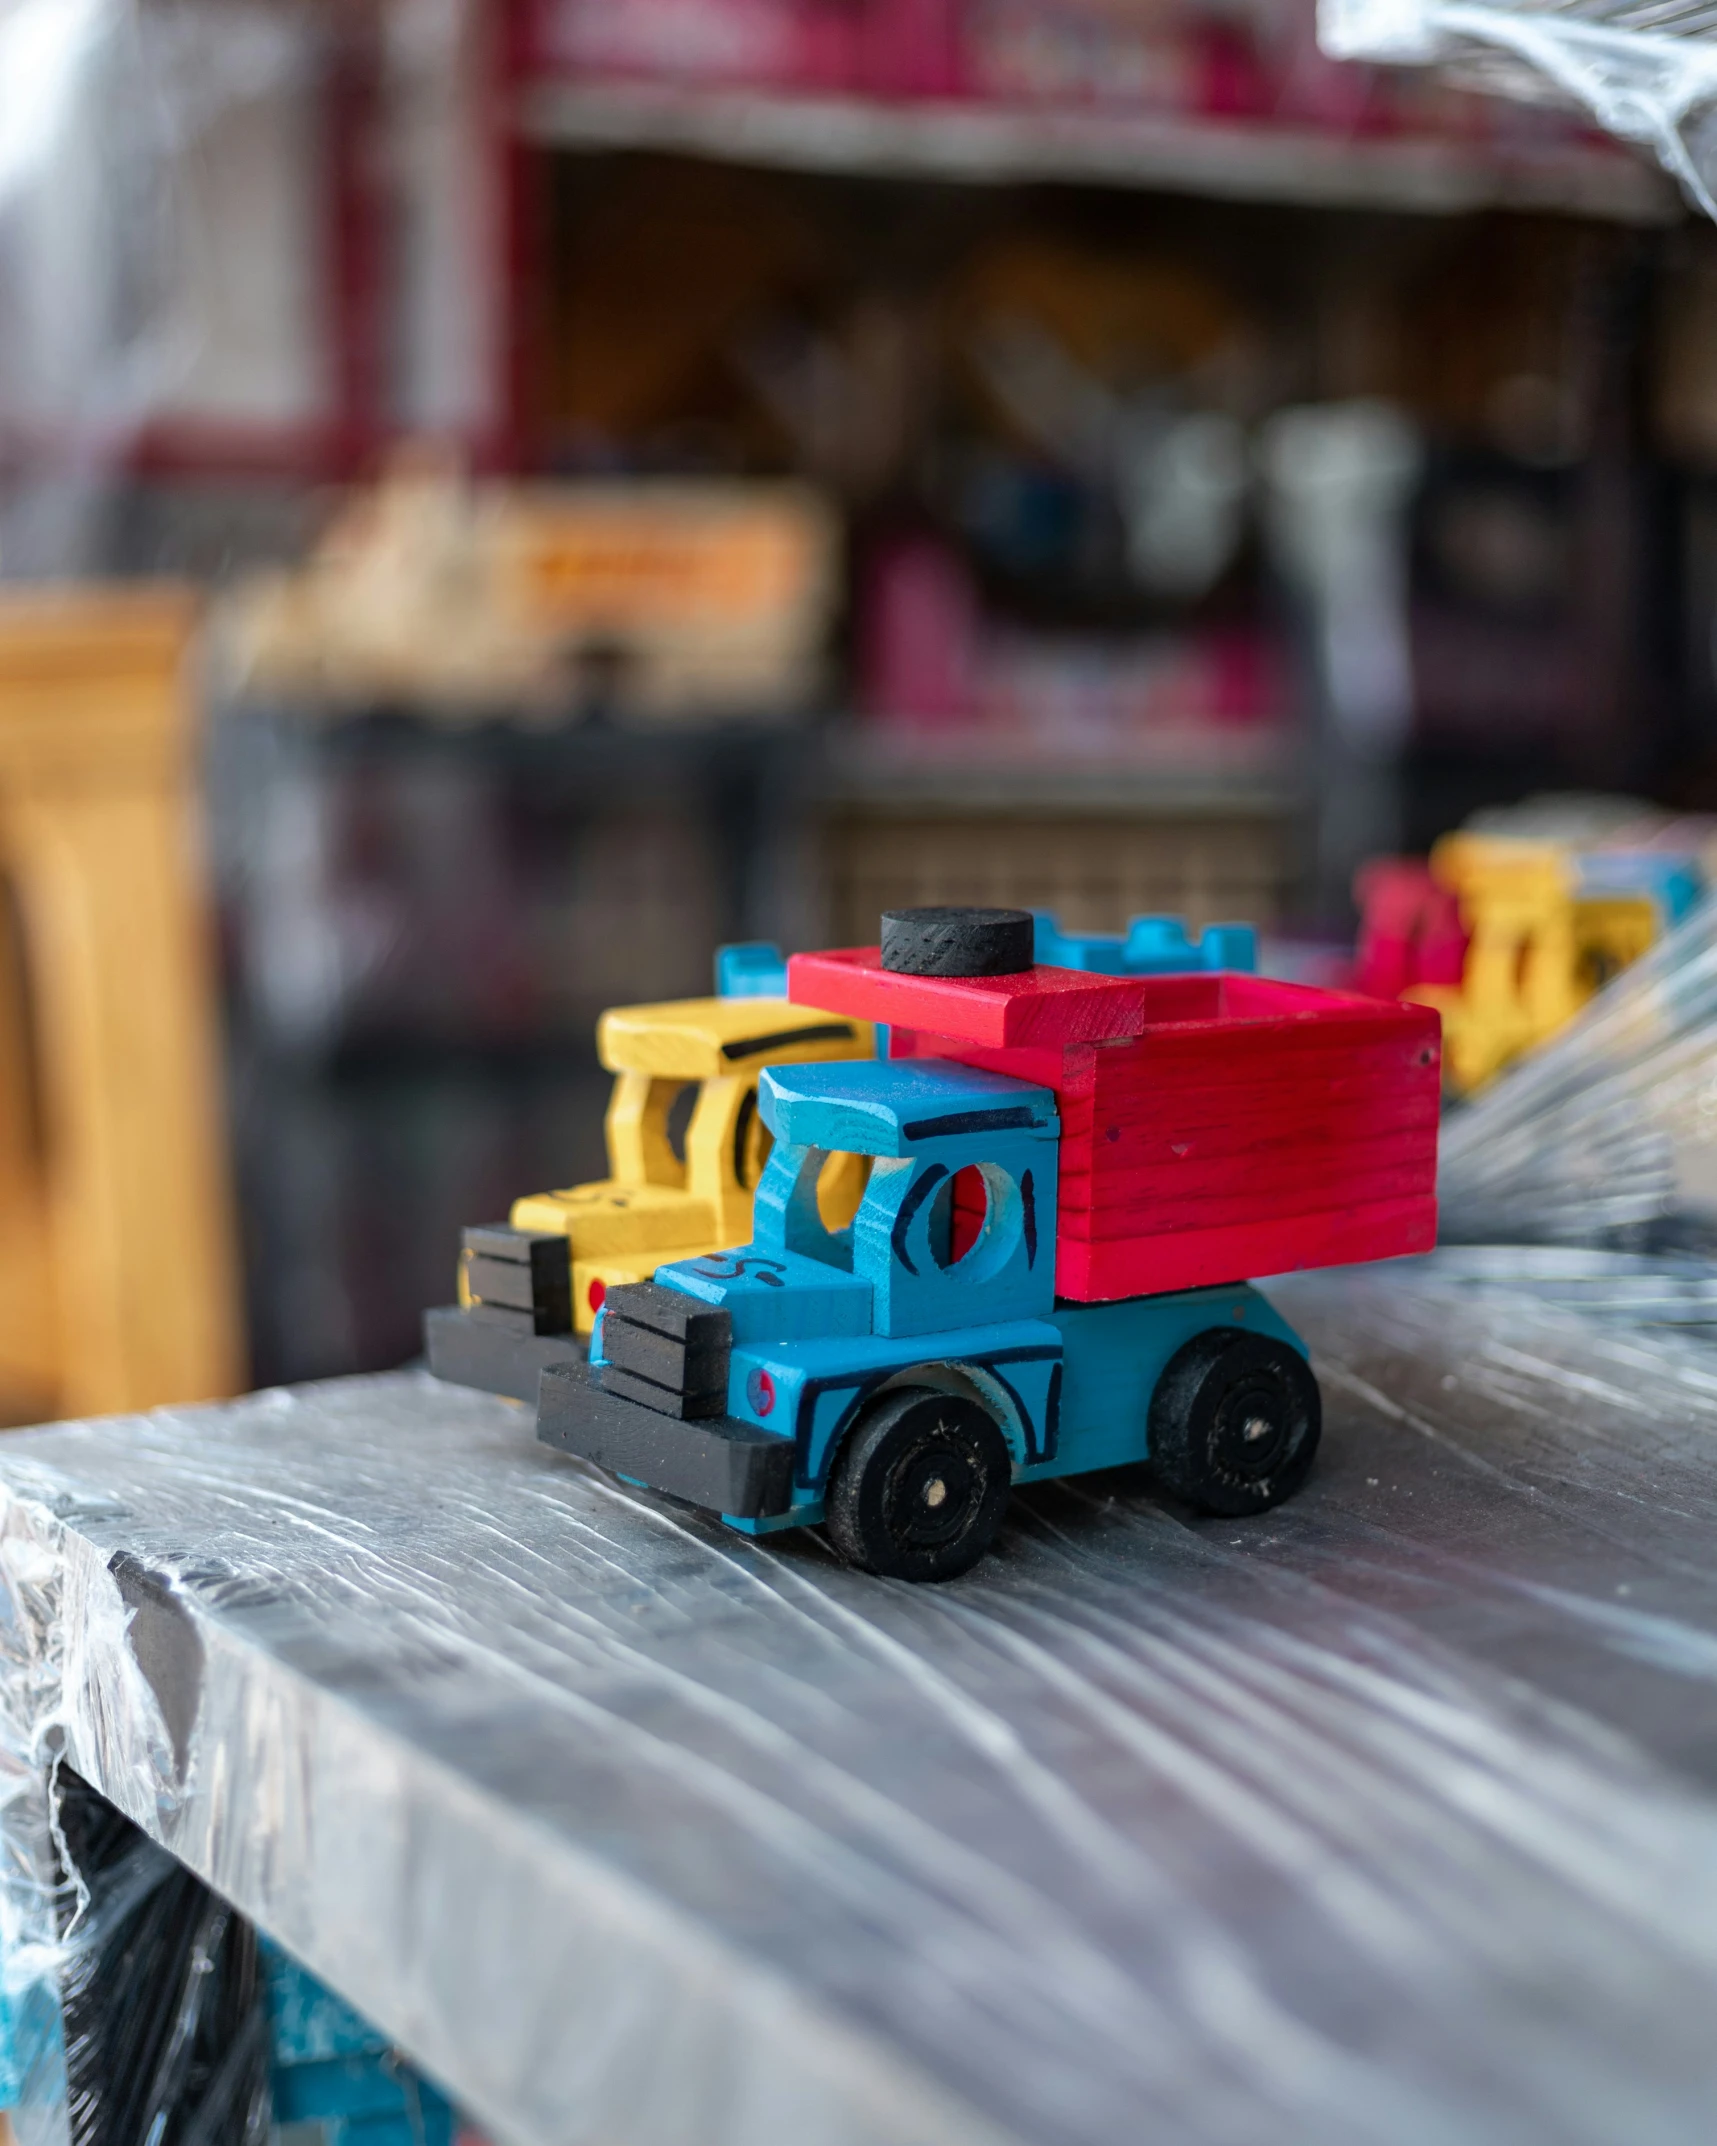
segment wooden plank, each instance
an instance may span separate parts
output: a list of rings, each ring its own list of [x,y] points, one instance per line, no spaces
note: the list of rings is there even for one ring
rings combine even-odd
[[[1435,1236],[1435,1179],[1440,1079],[1438,1027],[1429,1010],[1250,978],[1192,979],[1217,985],[1218,1016],[1154,1021],[1140,1036],[1059,1047],[975,1044],[945,1032],[896,1029],[892,1046],[899,1056],[942,1055],[1052,1087],[1063,1127],[1058,1208],[1058,1293],[1082,1301],[1223,1283],[1304,1267],[1428,1249]]]
[[[182,590],[18,594],[0,604],[0,867],[18,898],[47,1134],[41,1177],[48,1230],[36,1256],[55,1275],[56,1406],[68,1413],[96,1413],[219,1396],[243,1384],[236,1262],[215,1029],[213,969],[190,777],[194,725],[183,673],[194,609]]]
[[[1057,1289],[1060,1296],[1078,1302],[1109,1301],[1140,1294],[1235,1282],[1327,1265],[1348,1264],[1430,1250],[1436,1240],[1436,1201],[1426,1196],[1320,1213],[1288,1215],[1243,1225],[1088,1243],[1071,1234],[1058,1242]]]
[[[981,978],[943,978],[900,975],[882,970],[878,948],[795,955],[789,961],[789,994],[794,1003],[866,1020],[901,1023],[980,1046],[1058,1046],[1137,1034],[1147,1021],[1152,992],[1181,979],[1111,978],[1040,966],[1016,975]]]
[[[1373,1166],[1320,1175],[1309,1171],[1291,1184],[1272,1183],[1268,1204],[1235,1185],[1235,1172],[1207,1174],[1202,1183],[1192,1183],[1167,1174],[1153,1181],[1135,1182],[1107,1201],[1075,1200],[1057,1207],[1061,1226],[1092,1235],[1117,1236],[1144,1228],[1153,1234],[1178,1227],[1205,1226],[1255,1215],[1317,1211],[1320,1207],[1375,1199],[1410,1197],[1435,1190],[1435,1172],[1414,1159],[1383,1169]]]

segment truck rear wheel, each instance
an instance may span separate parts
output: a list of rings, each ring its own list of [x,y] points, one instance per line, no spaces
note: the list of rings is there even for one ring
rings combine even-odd
[[[1241,1518],[1268,1510],[1296,1492],[1306,1479],[1321,1436],[1321,1400],[1316,1380],[1302,1356],[1283,1341],[1225,1326],[1199,1333],[1170,1360],[1151,1399],[1149,1417],[1149,1463],[1166,1488],[1189,1503],[1214,1514]]]
[[[880,1576],[912,1580],[947,1580],[966,1572],[983,1555],[997,1533],[1008,1500],[1011,1470],[1008,1448],[996,1423],[976,1401],[916,1386],[891,1391],[869,1406],[843,1444],[831,1473],[826,1500],[827,1532],[843,1561]]]

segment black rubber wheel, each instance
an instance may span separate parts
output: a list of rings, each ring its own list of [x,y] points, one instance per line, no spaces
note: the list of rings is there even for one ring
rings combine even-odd
[[[1022,972],[1033,967],[1035,959],[1035,921],[1025,910],[951,906],[938,906],[885,911],[881,927],[881,966],[894,973],[955,978],[984,977]]]
[[[984,1409],[966,1397],[918,1387],[889,1391],[867,1409],[843,1444],[831,1474],[826,1499],[827,1532],[843,1561],[880,1576],[919,1581],[948,1580],[969,1570],[993,1542],[1006,1507],[1010,1485],[1010,1457],[999,1427]]]
[[[1224,1326],[1197,1335],[1169,1361],[1152,1398],[1149,1415],[1149,1461],[1160,1481],[1180,1498],[1213,1514],[1239,1518],[1262,1513],[1291,1496],[1305,1481],[1321,1436],[1321,1398],[1316,1380],[1303,1357],[1285,1342]]]

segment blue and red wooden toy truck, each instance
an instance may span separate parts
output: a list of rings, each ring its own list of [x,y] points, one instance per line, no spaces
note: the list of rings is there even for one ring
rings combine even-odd
[[[760,1104],[775,1144],[756,1196],[750,1245],[661,1267],[653,1280],[610,1292],[589,1358],[542,1374],[538,1436],[631,1480],[704,1506],[751,1534],[822,1523],[845,1560],[885,1576],[939,1580],[967,1570],[992,1542],[1013,1485],[1140,1461],[1193,1506],[1238,1517],[1273,1507],[1304,1481],[1320,1436],[1320,1397],[1303,1342],[1254,1288],[1251,1277],[1422,1251],[1434,1243],[1440,1035],[1434,1011],[1219,971],[1138,977],[1036,965],[1025,912],[941,909],[886,916],[882,947],[794,957],[789,992],[796,1002],[890,1027],[891,1058],[766,1071]],[[827,1227],[817,1185],[833,1153],[869,1158],[868,1186],[849,1226]]]

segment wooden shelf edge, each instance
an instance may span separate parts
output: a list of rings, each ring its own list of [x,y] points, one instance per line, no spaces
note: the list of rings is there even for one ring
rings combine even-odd
[[[1450,214],[1498,207],[1579,214],[1639,226],[1674,222],[1685,214],[1670,183],[1646,159],[1597,144],[1559,143],[1538,150],[1425,136],[1344,137],[1305,126],[1168,117],[985,108],[967,103],[889,105],[857,99],[694,89],[649,84],[545,82],[524,90],[515,122],[526,140],[545,147],[668,150],[722,160],[860,175],[929,178],[968,183],[1073,182],[1325,207]]]

